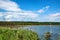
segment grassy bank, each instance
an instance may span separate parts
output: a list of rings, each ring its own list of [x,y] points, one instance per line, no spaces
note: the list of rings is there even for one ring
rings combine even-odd
[[[34,32],[26,30],[21,29],[17,30],[10,29],[6,28],[0,28],[0,40],[39,40],[38,35]]]

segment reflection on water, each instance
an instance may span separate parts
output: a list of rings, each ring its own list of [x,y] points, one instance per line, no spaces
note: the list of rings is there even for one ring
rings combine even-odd
[[[51,39],[50,40],[58,40],[58,39],[60,40],[59,38],[60,38],[60,25],[51,25],[51,28],[50,28],[50,25],[39,25],[39,26],[36,26],[36,25],[35,26],[34,25],[33,26],[27,26],[27,27],[24,27],[24,29],[28,29],[29,30],[35,31],[39,35],[40,38],[42,38],[42,40],[44,39],[44,36],[46,32],[51,32],[52,31],[52,33],[51,33]],[[53,29],[51,30],[51,29]]]

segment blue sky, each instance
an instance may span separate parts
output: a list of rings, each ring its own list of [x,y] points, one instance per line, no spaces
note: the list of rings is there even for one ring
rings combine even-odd
[[[0,0],[0,21],[31,21],[44,22],[60,22],[60,7],[59,3],[60,5],[60,0]]]

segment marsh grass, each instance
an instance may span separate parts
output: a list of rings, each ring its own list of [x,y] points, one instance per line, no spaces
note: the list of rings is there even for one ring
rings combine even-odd
[[[14,30],[10,28],[4,27],[0,27],[0,40],[39,40],[37,33],[34,32],[30,30],[19,29],[15,30],[14,28]]]

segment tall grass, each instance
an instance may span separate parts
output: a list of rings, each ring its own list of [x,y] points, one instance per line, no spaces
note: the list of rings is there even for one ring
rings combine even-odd
[[[6,28],[4,29],[5,28],[0,28],[0,40],[39,40],[38,35],[34,32],[27,30],[20,29],[18,30],[14,30]]]

